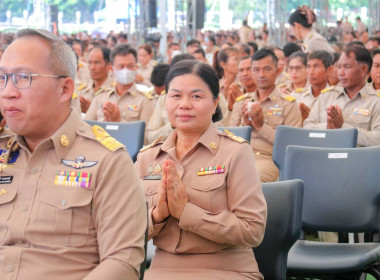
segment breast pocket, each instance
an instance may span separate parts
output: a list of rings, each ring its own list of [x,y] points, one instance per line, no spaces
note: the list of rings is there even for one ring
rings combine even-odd
[[[283,116],[284,115],[278,116],[280,115],[267,115],[265,118],[266,124],[272,127],[275,127],[279,125],[283,124],[284,121]]]
[[[161,180],[140,180],[141,184],[144,186],[146,202],[148,203],[148,207],[151,208],[157,205],[158,197],[158,192],[159,188],[161,185]]]
[[[193,176],[191,184],[191,188],[189,191],[189,201],[205,210],[215,213],[215,212],[228,209],[227,199],[226,184],[226,178],[225,174],[213,174],[215,175]]]
[[[74,246],[84,245],[89,236],[90,226],[92,217],[91,208],[91,204],[93,196],[93,191],[74,187],[64,187],[50,186],[45,188],[41,191],[38,211],[36,221],[36,228],[34,238],[37,243],[49,243],[53,245]]]
[[[355,126],[366,129],[369,129],[370,127],[371,116],[369,115],[352,114],[352,116],[351,118]]]
[[[4,189],[7,193],[3,193],[0,197],[0,242],[1,244],[5,237],[8,230],[7,223],[13,211],[14,207],[14,203],[13,203],[17,193],[17,188],[6,188],[8,189]]]
[[[138,109],[137,105],[129,104],[122,108],[121,109],[121,117],[123,120],[130,121],[135,121],[139,120],[139,107]]]

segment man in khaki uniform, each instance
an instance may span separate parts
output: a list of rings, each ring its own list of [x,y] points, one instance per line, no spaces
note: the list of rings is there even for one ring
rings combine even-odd
[[[124,121],[128,122],[132,121],[143,120],[147,125],[154,108],[154,104],[153,97],[148,93],[138,91],[134,82],[137,68],[137,55],[136,50],[132,49],[129,45],[121,44],[114,48],[111,54],[111,61],[117,84],[113,89],[100,93],[94,98],[86,115],[86,120],[91,120],[117,122]]]
[[[114,80],[110,71],[111,67],[110,60],[110,49],[105,47],[95,47],[90,51],[88,59],[89,63],[89,67],[91,78],[90,82],[81,82],[77,87],[75,92],[79,96],[82,110],[83,113],[86,113],[94,97],[103,92],[108,91],[115,86]]]
[[[74,54],[62,40],[45,30],[24,29],[19,31],[16,39],[7,49],[0,63],[0,109],[13,133],[5,131],[0,139],[0,179],[1,183],[0,194],[0,280],[33,279],[45,280],[82,279],[139,279],[139,266],[144,258],[144,234],[146,227],[146,209],[143,193],[131,160],[124,147],[99,127],[92,127],[81,121],[76,111],[70,109],[76,66]]]
[[[278,169],[273,162],[272,157],[273,144],[277,126],[281,125],[296,126],[300,127],[302,124],[301,115],[297,104],[294,98],[281,92],[275,85],[275,81],[278,73],[277,62],[277,58],[273,51],[268,49],[262,49],[255,53],[252,58],[252,65],[253,77],[258,89],[254,92],[253,97],[246,98],[243,105],[242,101],[236,103],[231,114],[229,124],[231,126],[237,126],[241,125],[248,126],[252,126],[252,132],[250,144],[255,153],[255,157],[260,176],[262,182],[269,182],[277,180],[278,176]]]
[[[304,128],[327,129],[335,129],[351,127],[355,127],[359,130],[357,144],[360,146],[371,146],[380,145],[380,99],[366,83],[367,76],[371,69],[372,63],[372,59],[368,50],[363,47],[356,45],[352,45],[347,47],[338,62],[338,76],[342,87],[337,86],[321,95],[313,107],[310,113],[309,118],[304,121]]]
[[[328,75],[333,69],[332,63],[332,59],[331,55],[327,52],[322,50],[318,50],[311,53],[308,57],[307,66],[307,70],[308,80],[310,84],[308,87],[301,89],[297,89],[290,94],[290,95],[294,97],[299,105],[303,122],[309,115],[310,111],[312,107],[318,99],[319,95],[323,92],[328,91]]]

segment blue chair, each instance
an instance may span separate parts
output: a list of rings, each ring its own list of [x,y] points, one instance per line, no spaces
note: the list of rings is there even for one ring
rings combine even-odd
[[[265,279],[278,280],[285,280],[286,276],[288,253],[290,249],[300,236],[302,220],[301,218],[303,198],[303,182],[300,180],[292,180],[279,182],[267,183],[262,184],[263,191],[267,204],[268,214],[265,234],[262,243],[258,247],[253,249],[259,268]]]
[[[283,180],[283,173],[285,158],[285,153],[287,145],[293,145],[315,147],[338,148],[352,148],[357,146],[357,138],[358,132],[356,128],[334,129],[318,130],[294,127],[279,125],[276,129],[276,133],[273,148],[273,161],[279,169],[280,176],[279,177],[279,181]]]
[[[224,131],[227,130],[231,132],[235,135],[243,138],[249,143],[250,143],[251,137],[252,127],[250,126],[241,126],[239,127],[217,127],[220,131]]]
[[[323,148],[288,146],[286,150],[284,176],[284,180],[299,179],[304,180],[304,198],[302,215],[303,229],[317,231],[356,233],[363,232],[380,232],[380,147],[352,148]],[[300,240],[295,243],[288,255],[288,276],[295,276],[325,278],[332,274],[337,276],[333,279],[351,279],[350,276],[358,277],[363,273],[369,273],[380,280],[380,272],[377,267],[380,259],[380,243],[358,243],[354,244],[340,243],[328,243]]]
[[[142,147],[144,143],[145,123],[144,121],[128,122],[101,122],[88,120],[84,120],[92,126],[97,125],[105,129],[112,137],[116,139],[124,145],[125,145],[128,152],[134,162],[136,161],[137,155]]]

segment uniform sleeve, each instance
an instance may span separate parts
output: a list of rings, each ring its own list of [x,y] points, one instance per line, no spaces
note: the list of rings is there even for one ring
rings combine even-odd
[[[327,123],[322,123],[320,122],[321,106],[322,105],[321,98],[322,97],[321,95],[312,107],[310,112],[308,118],[304,120],[303,126],[304,128],[313,129],[327,129]]]
[[[109,155],[110,160],[104,164],[104,168],[96,187],[92,207],[94,224],[97,232],[97,237],[99,248],[100,263],[94,270],[85,277],[86,280],[109,279],[115,280],[120,279],[138,279],[140,266],[144,258],[144,238],[147,225],[146,206],[144,196],[134,167],[130,158],[124,150],[121,150]]]
[[[284,119],[282,124],[284,125],[298,127],[302,127],[302,117],[299,109],[298,104],[295,100],[293,102],[286,104],[284,110]],[[263,127],[258,132],[257,130],[257,134],[269,141],[272,145],[274,142],[276,130],[276,127],[274,128],[264,123]]]
[[[140,120],[144,121],[146,125],[148,124],[155,106],[154,102],[155,101],[146,99],[147,100],[143,102],[142,107],[141,113],[140,116]]]
[[[184,230],[188,230],[212,241],[224,244],[238,245],[251,247],[255,247],[259,245],[263,238],[265,229],[267,213],[266,202],[263,194],[259,176],[256,167],[252,148],[247,144],[241,144],[230,163],[226,181],[228,202],[228,210],[223,210],[215,213],[211,213],[195,205],[188,202],[185,207],[179,221],[180,228]]]
[[[360,146],[364,147],[371,146],[379,146],[380,144],[380,102],[377,102],[377,106],[374,106],[375,110],[374,114],[372,115],[370,131],[364,128],[356,127],[358,129],[358,134],[357,145]],[[345,121],[342,127],[343,128],[347,128],[354,127],[356,126],[351,125],[346,122]]]
[[[98,102],[99,98],[97,95],[91,102],[89,109],[87,111],[85,118],[85,120],[97,120],[97,116]]]
[[[147,126],[146,133],[148,143],[152,143],[155,140],[160,136],[162,136],[164,140],[165,139],[169,136],[173,129],[170,123],[170,122],[165,123],[164,119],[162,117],[162,113],[165,109],[165,100],[164,96],[160,96],[158,101],[151,116],[150,120]]]
[[[242,105],[244,101],[239,101],[241,102],[235,102],[233,106],[233,108],[230,114],[228,125],[229,126],[241,126],[242,122],[242,118],[241,111]]]

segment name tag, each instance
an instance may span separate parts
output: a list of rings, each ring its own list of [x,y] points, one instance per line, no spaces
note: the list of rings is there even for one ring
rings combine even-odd
[[[13,179],[13,176],[0,176],[0,184],[8,184],[12,183]]]
[[[367,116],[369,115],[369,111],[370,110],[366,109],[355,108],[353,112],[355,114]]]

